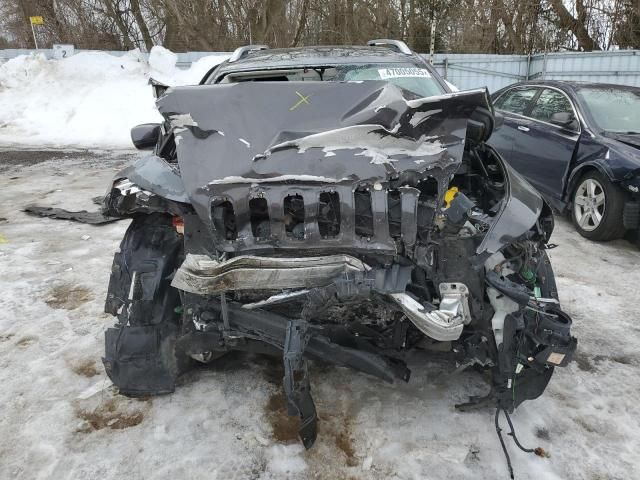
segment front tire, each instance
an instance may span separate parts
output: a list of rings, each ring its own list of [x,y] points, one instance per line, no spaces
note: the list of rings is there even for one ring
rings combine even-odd
[[[581,177],[573,193],[571,210],[573,222],[578,232],[584,237],[596,241],[606,241],[621,238],[625,232],[622,216],[625,201],[624,194],[620,189],[599,172],[594,170],[586,173]]]
[[[118,323],[105,332],[105,356],[103,360],[107,374],[123,394],[132,396],[151,395],[169,393],[174,390],[176,377],[188,366],[188,359],[176,352],[175,343],[180,331],[180,301],[179,292],[171,286],[171,279],[182,258],[183,240],[172,225],[170,216],[161,214],[135,216],[120,245],[120,251],[115,254],[104,311],[118,317]]]

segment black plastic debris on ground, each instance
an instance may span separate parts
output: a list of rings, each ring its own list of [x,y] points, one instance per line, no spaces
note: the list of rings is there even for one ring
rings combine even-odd
[[[101,211],[89,212],[85,210],[77,211],[71,211],[59,208],[38,206],[36,205],[29,205],[24,210],[24,212],[31,215],[56,219],[69,220],[87,224],[97,225],[109,223],[123,219],[123,217],[119,217],[105,216]]]

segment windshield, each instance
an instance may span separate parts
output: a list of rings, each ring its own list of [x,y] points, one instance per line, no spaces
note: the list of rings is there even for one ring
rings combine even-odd
[[[425,97],[437,95],[444,93],[444,90],[438,82],[432,76],[428,70],[412,64],[390,64],[351,65],[344,65],[336,67],[337,73],[335,80],[354,81],[385,80],[398,86],[421,97]]]
[[[631,89],[610,87],[604,88],[585,87],[578,90],[578,94],[581,98],[598,127],[605,131],[615,133],[640,134],[640,89]]]
[[[411,63],[385,63],[383,64],[354,64],[348,65],[283,67],[258,70],[232,72],[220,79],[218,83],[231,83],[252,81],[257,82],[314,81],[345,82],[380,81],[388,81],[410,93],[417,98],[444,94],[444,89],[426,68],[422,68]]]

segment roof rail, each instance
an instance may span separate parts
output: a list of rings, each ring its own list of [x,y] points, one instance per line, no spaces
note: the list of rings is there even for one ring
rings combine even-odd
[[[413,53],[411,49],[407,46],[405,42],[399,40],[387,39],[375,39],[367,41],[367,46],[386,46],[396,50],[401,53],[408,55],[412,55]]]
[[[230,62],[234,62],[239,60],[247,55],[251,52],[269,49],[268,45],[247,45],[238,48],[234,50],[232,54],[228,60]]]

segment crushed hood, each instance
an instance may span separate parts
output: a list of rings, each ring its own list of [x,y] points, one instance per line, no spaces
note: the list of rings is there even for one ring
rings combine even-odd
[[[461,162],[468,118],[479,107],[491,109],[486,90],[476,90],[406,101],[400,88],[386,82],[369,81],[358,83],[308,82],[249,82],[236,84],[173,88],[157,100],[159,111],[177,128],[176,137],[182,175],[188,190],[193,192],[210,184],[249,183],[287,176],[289,180],[302,176],[305,180],[330,181],[382,179],[395,173],[408,170],[422,171],[436,167],[442,168]]]
[[[408,100],[401,89],[384,81],[344,82],[256,82],[171,88],[157,100],[158,109],[174,128],[180,172],[186,191],[196,211],[205,223],[212,224],[211,209],[212,203],[228,200],[233,203],[241,230],[247,223],[247,199],[257,196],[268,198],[272,209],[289,188],[299,187],[303,196],[318,186],[338,190],[341,199],[348,197],[354,189],[363,187],[382,194],[392,182],[413,187],[425,177],[437,178],[443,195],[449,178],[462,161],[468,121],[478,108],[491,112],[489,94],[483,89]],[[387,232],[381,232],[379,248],[392,249],[393,242]],[[309,193],[304,202],[312,217],[314,197]],[[249,229],[240,232],[238,240],[248,247]],[[230,250],[238,251],[237,245]]]

